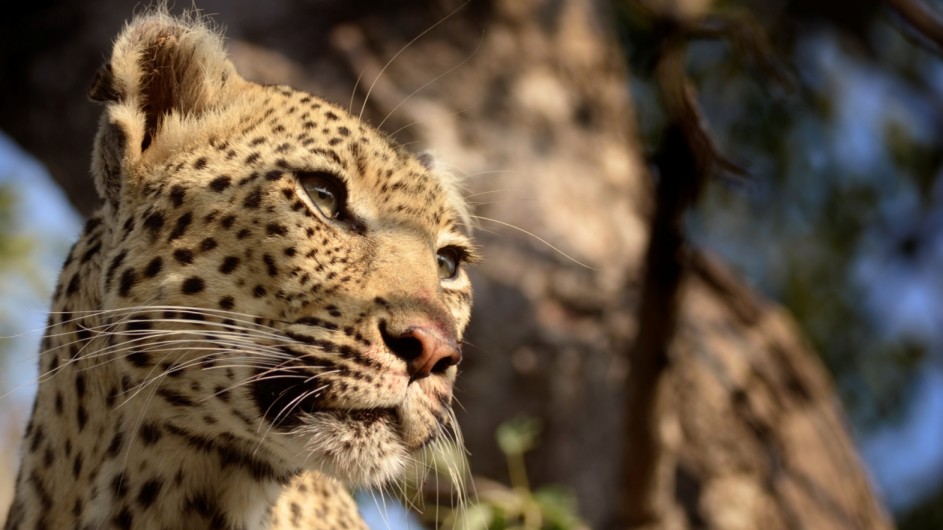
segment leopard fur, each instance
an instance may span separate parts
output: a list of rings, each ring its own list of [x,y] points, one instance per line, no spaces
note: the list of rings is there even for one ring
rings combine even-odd
[[[283,86],[263,86],[241,78],[227,57],[221,37],[199,20],[152,12],[131,21],[119,36],[89,95],[105,105],[92,156],[92,175],[103,204],[88,221],[63,266],[41,348],[39,388],[23,444],[23,459],[5,529],[363,528],[348,488],[378,486],[395,479],[420,449],[456,432],[450,405],[462,333],[470,316],[471,288],[462,264],[475,257],[457,184],[343,110],[310,94]]]

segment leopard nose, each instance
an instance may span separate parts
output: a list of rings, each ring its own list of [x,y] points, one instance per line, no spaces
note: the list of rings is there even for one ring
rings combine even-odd
[[[453,336],[443,334],[431,326],[416,325],[408,326],[401,330],[392,330],[384,321],[380,326],[381,335],[385,344],[392,353],[406,362],[407,372],[410,376],[411,382],[431,375],[444,373],[448,368],[459,363],[462,358],[461,350]]]

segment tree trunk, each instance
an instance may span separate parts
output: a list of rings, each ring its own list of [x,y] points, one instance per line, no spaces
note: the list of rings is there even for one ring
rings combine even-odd
[[[510,417],[527,414],[544,420],[540,447],[528,457],[532,482],[568,484],[577,493],[582,513],[594,528],[610,520],[619,505],[627,359],[636,332],[640,274],[654,197],[636,138],[623,58],[614,34],[609,4],[600,0],[520,0],[357,3],[359,12],[344,2],[293,3],[212,0],[199,3],[226,27],[236,64],[247,78],[293,84],[345,105],[354,93],[352,108],[412,148],[433,150],[438,158],[467,177],[468,194],[480,219],[477,239],[487,260],[474,271],[476,303],[458,389],[461,419],[475,474],[503,478],[505,463],[494,442],[495,427]],[[721,529],[886,528],[890,525],[866,478],[825,370],[782,308],[760,299],[712,258],[696,254],[684,283],[675,339],[668,353],[667,384],[671,413],[659,417],[659,430],[672,464],[657,493],[673,527]],[[5,18],[0,56],[3,75],[0,127],[45,164],[82,213],[91,211],[94,192],[86,171],[97,109],[84,101],[86,88],[127,11],[127,3],[111,0],[25,7]]]

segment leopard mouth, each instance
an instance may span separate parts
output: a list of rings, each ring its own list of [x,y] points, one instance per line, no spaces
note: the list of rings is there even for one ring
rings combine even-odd
[[[379,422],[383,422],[391,420],[397,424],[400,420],[396,409],[390,408],[371,408],[369,409],[355,409],[351,410],[335,409],[321,410],[320,413],[329,413],[340,419],[366,426],[370,426]]]
[[[318,413],[328,413],[342,419],[365,425],[369,425],[384,419],[390,419],[398,426],[402,420],[396,408],[388,407],[342,408],[325,406],[317,384],[313,385],[298,371],[286,368],[277,370],[259,370],[251,387],[252,396],[265,420],[280,430],[291,430],[303,425],[305,416]]]
[[[256,373],[251,388],[252,397],[264,419],[274,426],[281,429],[291,429],[302,425],[302,413],[312,413],[320,410],[318,393],[307,385],[299,382],[300,372],[289,368],[277,369],[279,370],[259,369]]]

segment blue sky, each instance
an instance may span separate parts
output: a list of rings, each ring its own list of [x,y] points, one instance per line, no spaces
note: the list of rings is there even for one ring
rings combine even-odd
[[[31,401],[36,370],[35,357],[48,310],[49,300],[60,267],[69,246],[79,233],[81,220],[42,166],[24,153],[7,136],[0,134],[0,185],[10,188],[15,194],[16,233],[31,242],[29,267],[24,269],[0,270],[0,321],[3,327],[1,334],[16,336],[5,339],[0,352],[10,355],[5,366],[6,387],[11,394],[0,401],[0,407],[20,406]]]

